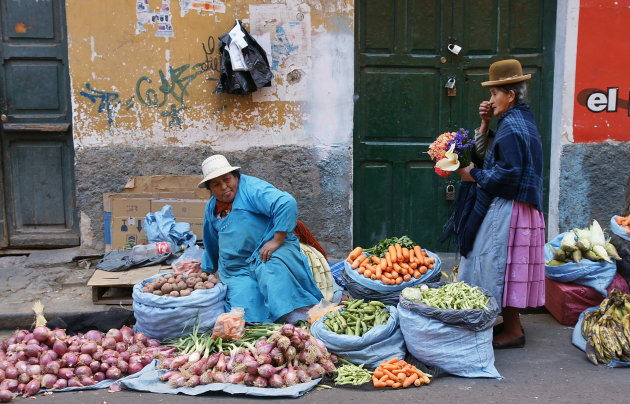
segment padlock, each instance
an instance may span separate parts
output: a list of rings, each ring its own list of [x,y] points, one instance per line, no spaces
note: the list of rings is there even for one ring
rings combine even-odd
[[[451,89],[455,88],[455,83],[456,81],[454,77],[450,77],[447,81],[444,88]]]
[[[445,199],[448,201],[454,201],[455,199],[455,188],[453,184],[447,184],[446,188]]]
[[[452,97],[456,96],[457,92],[456,88],[450,88],[448,89],[447,90],[447,96]]]

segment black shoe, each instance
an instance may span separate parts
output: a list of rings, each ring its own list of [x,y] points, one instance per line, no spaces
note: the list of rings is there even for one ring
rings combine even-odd
[[[523,348],[525,345],[525,334],[522,335],[510,341],[505,342],[501,343],[496,343],[493,341],[492,345],[494,349],[502,349],[519,348]]]

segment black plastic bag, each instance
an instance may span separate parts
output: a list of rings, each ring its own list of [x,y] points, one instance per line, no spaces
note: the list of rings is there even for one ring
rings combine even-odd
[[[242,53],[248,71],[233,71],[232,64],[228,48],[232,40],[228,33],[219,37],[220,41],[221,71],[220,78],[214,93],[243,94],[251,93],[262,87],[270,87],[273,77],[266,53],[262,47],[256,42],[242,25],[240,21],[236,21],[245,37],[247,43],[247,47],[243,48]]]

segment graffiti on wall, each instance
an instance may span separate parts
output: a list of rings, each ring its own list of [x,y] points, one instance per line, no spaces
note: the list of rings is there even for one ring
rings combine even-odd
[[[630,19],[630,0],[621,0],[613,3],[605,0],[581,0],[579,16],[573,124],[573,138],[575,142],[600,142],[610,139],[622,141],[630,141],[630,112],[628,108],[630,101],[630,77],[627,73],[627,67],[630,62],[630,54],[618,50],[627,48],[625,27]]]
[[[203,12],[216,13],[226,13],[226,8],[224,2],[217,0],[179,0],[180,13],[183,18],[187,13],[191,11],[196,11],[199,15]]]

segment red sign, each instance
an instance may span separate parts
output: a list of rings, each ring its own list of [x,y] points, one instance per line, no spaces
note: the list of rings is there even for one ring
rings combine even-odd
[[[574,141],[579,143],[600,142],[609,139],[624,141],[630,141],[630,74],[628,74],[630,63],[630,45],[628,37],[628,30],[630,23],[630,0],[581,0],[580,5],[578,30],[573,131]]]

